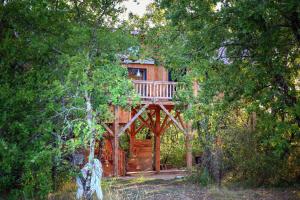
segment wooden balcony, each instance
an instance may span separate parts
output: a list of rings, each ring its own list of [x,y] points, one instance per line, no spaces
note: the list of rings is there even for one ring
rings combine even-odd
[[[143,100],[167,100],[171,101],[174,97],[175,93],[178,88],[178,84],[177,82],[163,81],[146,81],[134,80],[133,82],[136,90],[137,92]]]

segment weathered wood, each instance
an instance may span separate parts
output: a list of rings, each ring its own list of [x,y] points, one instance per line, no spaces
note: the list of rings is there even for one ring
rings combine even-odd
[[[143,123],[135,130],[136,131],[132,134],[135,135],[141,131],[142,129],[146,127],[147,126]]]
[[[176,126],[181,130],[183,131],[186,136],[187,132],[181,125],[172,115],[164,106],[161,102],[158,102],[159,105],[163,110],[171,119]]]
[[[146,79],[149,81],[168,81],[168,72],[164,67],[155,65],[156,64],[140,63],[124,63],[122,64],[129,68],[134,68],[145,69],[147,70],[147,74]]]
[[[143,117],[142,118],[140,114],[139,119],[142,123],[139,127],[139,128],[135,130],[134,135],[135,135],[145,127],[148,127],[153,133],[153,126],[152,124],[154,123],[151,123],[152,117],[155,113],[156,112],[151,113],[146,113],[149,114],[147,119],[146,121]],[[134,108],[133,110],[135,110]]]
[[[119,131],[119,114],[118,116],[119,107],[117,106],[115,106],[114,110],[115,118],[114,125],[113,123],[114,129],[114,141],[113,156],[114,172],[114,176],[118,176],[119,168],[119,151],[118,153],[119,147],[118,135]]]
[[[122,128],[118,134],[118,138],[123,132],[124,134],[124,132],[137,118],[145,111],[148,106],[149,106],[150,102],[148,102],[148,103],[144,105],[134,117]]]
[[[101,155],[97,155],[97,157],[99,157],[104,158],[100,160],[102,160],[103,172],[105,177],[110,177],[114,175],[114,171],[113,154],[114,148],[113,144],[114,140],[112,139],[104,139],[103,145],[101,149],[102,149],[102,151],[98,153],[101,153]],[[119,147],[118,154],[119,152],[118,159],[119,163],[118,167],[120,168],[118,170],[119,174],[117,175],[121,176],[125,175],[125,152],[121,149]]]
[[[130,126],[130,128],[128,132],[129,133],[130,141],[129,154],[131,158],[133,154],[134,143],[136,131],[136,125],[134,121]],[[133,109],[131,111],[131,118],[133,118],[136,113],[136,111],[137,110]]]
[[[161,133],[159,134],[163,135],[165,132],[173,122],[171,119],[166,123],[167,124],[163,127],[161,127]],[[177,115],[177,113],[174,118],[176,119]],[[168,114],[167,116],[169,117]]]
[[[113,131],[103,122],[100,124],[104,127],[111,137],[115,136],[114,135]]]
[[[184,122],[179,112],[177,111],[179,121],[184,129],[187,129],[187,126]]]
[[[155,109],[153,113],[147,112],[148,119],[150,120],[150,125],[153,126],[154,124],[153,118],[152,117],[155,113]]]
[[[160,125],[160,109],[156,109],[156,113],[155,126],[155,137],[156,135],[155,140],[155,169],[158,174],[160,171],[160,128],[161,130]]]
[[[174,96],[176,90],[177,84],[176,82],[168,81],[153,81],[135,80],[133,81],[136,91],[142,99],[160,99],[171,100]]]
[[[186,135],[185,138],[186,154],[186,166],[188,171],[191,171],[192,169],[192,146],[191,142],[192,136],[192,124],[190,121],[187,126],[187,130],[188,130]]]
[[[135,133],[136,132],[135,128],[136,130],[135,122],[133,122],[130,126],[130,131],[131,133]],[[134,110],[133,108],[131,111],[131,118],[133,118],[135,116],[136,112],[135,108]]]
[[[129,153],[131,158],[133,155],[135,141],[135,135],[131,134],[130,134],[130,149],[129,150],[130,152]]]
[[[153,132],[155,132],[154,128],[152,128],[154,127],[150,125],[152,124],[149,124],[147,120],[146,120],[141,116],[139,116],[138,119],[146,126]]]
[[[185,137],[186,149],[186,166],[188,171],[191,172],[192,170],[192,146],[191,142],[193,135],[193,126],[192,128],[193,121],[191,120],[190,119],[187,123],[187,133]],[[191,109],[191,104],[189,104],[188,107],[188,109]]]
[[[143,123],[141,124],[147,127],[153,132],[154,132],[153,125],[153,121],[152,117],[155,113],[155,111],[152,113],[147,112],[147,115],[148,117],[146,121],[141,115],[137,118]],[[138,131],[135,132],[138,133]],[[152,120],[152,124],[151,122]]]
[[[158,174],[160,171],[160,136],[155,136],[155,170]]]
[[[128,160],[127,167],[128,171],[139,171],[152,170],[152,164],[153,160],[151,156],[152,156],[153,145],[151,139],[147,139],[145,140],[136,140],[135,144],[134,145],[135,153],[134,151],[134,156],[129,158]]]
[[[160,131],[161,133],[162,131],[162,129],[163,131],[165,127],[169,118],[169,117],[170,116],[166,115],[161,126]]]

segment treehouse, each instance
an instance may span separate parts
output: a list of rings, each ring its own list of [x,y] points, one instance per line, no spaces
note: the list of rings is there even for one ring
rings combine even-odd
[[[123,110],[117,106],[113,108],[114,116],[114,121],[108,123],[102,124],[106,130],[104,143],[99,144],[102,150],[99,154],[104,170],[104,176],[121,176],[126,174],[126,172],[144,171],[155,170],[158,174],[162,167],[160,163],[160,141],[161,137],[171,124],[175,125],[179,129],[186,135],[186,144],[187,152],[186,157],[187,167],[190,168],[192,164],[190,128],[190,123],[185,123],[179,111],[175,109],[175,105],[174,96],[179,87],[178,83],[171,80],[171,76],[165,68],[161,66],[156,66],[153,61],[131,61],[129,60],[122,63],[128,70],[128,78],[131,79],[137,92],[141,99],[140,105],[133,107],[128,111]],[[126,156],[124,151],[119,146],[119,137],[123,134],[128,134],[129,138],[129,155]],[[146,139],[136,139],[136,135],[144,129],[148,129],[149,135]]]

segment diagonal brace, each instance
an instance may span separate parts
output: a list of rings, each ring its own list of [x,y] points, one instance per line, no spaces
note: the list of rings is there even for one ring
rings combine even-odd
[[[187,134],[187,132],[182,126],[172,115],[164,106],[161,102],[158,102],[159,105],[162,109],[170,118],[179,129],[183,131],[186,136]]]
[[[134,117],[122,128],[118,134],[118,138],[128,127],[129,129],[129,127],[142,113],[146,110],[150,103],[151,102],[147,102],[139,111],[140,112],[136,113]]]
[[[112,130],[103,122],[101,122],[101,124],[106,130],[109,134],[109,135],[113,137],[114,135]]]

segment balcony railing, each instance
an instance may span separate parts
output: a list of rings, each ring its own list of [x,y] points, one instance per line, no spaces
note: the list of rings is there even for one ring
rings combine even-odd
[[[136,90],[142,99],[159,99],[172,100],[177,89],[177,86],[178,88],[177,82],[159,81],[144,81],[134,80],[133,82]]]

